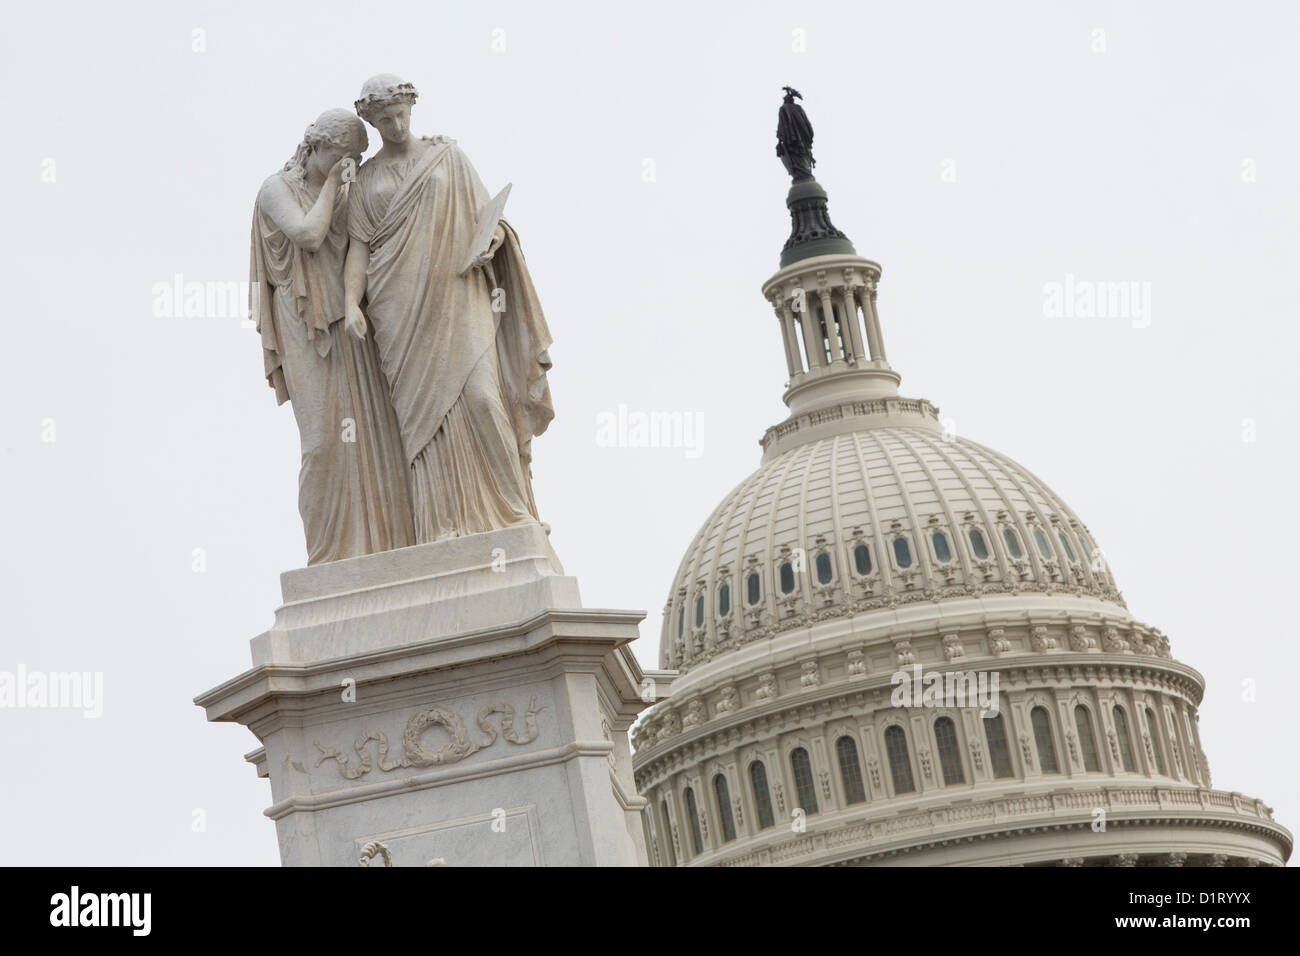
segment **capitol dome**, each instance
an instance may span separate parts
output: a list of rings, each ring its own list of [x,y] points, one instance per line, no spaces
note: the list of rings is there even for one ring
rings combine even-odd
[[[651,693],[656,701],[633,730],[633,764],[649,861],[658,866],[844,865],[1215,866],[1282,865],[1291,853],[1292,837],[1261,800],[1214,788],[1197,727],[1205,681],[1173,656],[1168,638],[1130,615],[1098,545],[1070,507],[1030,471],[1003,455],[946,430],[934,404],[899,394],[900,377],[887,360],[876,301],[880,272],[830,221],[826,194],[811,175],[811,127],[788,89],[777,150],[794,180],[786,200],[793,224],[776,273],[761,288],[775,314],[789,374],[783,398],[791,414],[763,435],[761,466],[734,488],[701,526],[671,580]]]
[[[1076,615],[1128,622],[1127,612],[1092,538],[1068,506],[1028,470],[988,448],[943,433],[928,402],[878,402],[837,409],[835,433],[805,439],[770,459],[732,491],[705,522],[679,566],[665,614],[659,664],[684,673],[763,638],[822,621],[924,602],[966,601],[998,595],[1016,595],[1021,606],[1030,595],[1043,597],[1045,607],[1062,608],[1062,597]],[[773,433],[770,438],[798,441],[797,432]]]

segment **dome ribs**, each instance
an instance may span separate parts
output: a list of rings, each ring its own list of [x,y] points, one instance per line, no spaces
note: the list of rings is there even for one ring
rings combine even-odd
[[[1108,578],[1062,550],[1056,528],[1073,541],[1085,530],[1074,514],[1040,479],[1007,457],[965,438],[944,438],[933,429],[903,424],[850,431],[810,440],[767,462],[734,488],[703,524],[680,564],[662,628],[661,663],[685,671],[744,645],[784,635],[831,619],[883,613],[919,601],[975,598],[987,594],[1068,592],[1124,607]],[[850,540],[860,540],[871,548],[870,584],[859,590]],[[798,561],[794,592],[782,594],[779,571],[785,559]],[[913,557],[909,568],[899,569],[891,538],[905,536]],[[817,555],[824,550],[831,556],[831,578],[823,585],[815,579]],[[748,573],[752,566],[761,574],[760,602],[748,605]],[[939,563],[929,536],[936,530],[947,536],[949,559]],[[980,529],[989,555],[981,559],[972,550],[969,532]],[[725,578],[730,590],[728,617],[719,618],[719,590]],[[1001,529],[1013,530],[1022,548],[1018,553],[1008,549]],[[679,642],[675,631],[681,614],[690,622]],[[1034,536],[1036,528],[1046,535],[1045,558]],[[707,609],[700,627],[695,626],[699,598]]]
[[[930,465],[925,459],[923,452],[918,450],[909,438],[910,429],[898,429],[897,433],[899,441],[906,446],[915,459],[920,463],[937,495],[948,524],[947,533],[959,557],[961,569],[966,581],[974,582],[976,578],[965,543],[957,540],[961,535],[961,526],[952,508],[948,497]],[[922,437],[927,433],[921,432]]]
[[[809,610],[814,607],[811,584],[811,570],[809,566],[807,512],[809,479],[813,472],[818,454],[827,442],[823,440],[819,440],[812,445],[800,482],[797,522],[798,533],[795,547],[803,550],[803,572],[797,579],[805,609]]]
[[[983,532],[990,537],[989,548],[998,565],[1000,579],[1006,583],[1014,580],[1004,549],[991,540],[996,526],[987,508],[986,502],[974,486],[967,471],[957,462],[946,446],[955,444],[951,442],[936,441],[931,437],[924,438],[939,456],[944,459],[959,477],[978,511],[983,525]],[[969,542],[963,541],[963,551]],[[988,481],[988,473],[981,472]],[[969,455],[965,459],[970,463]]]
[[[869,475],[869,468],[866,457],[863,453],[862,441],[867,438],[869,433],[859,432],[847,436],[854,444],[859,462],[863,485],[863,492],[871,525],[870,532],[875,543],[876,557],[874,564],[879,573],[882,589],[887,593],[893,589],[893,569],[886,550],[881,522],[876,508],[874,491]]]
[[[876,442],[893,473],[899,489],[905,515],[911,527],[912,545],[923,574],[923,590],[932,590],[935,586],[935,574],[928,550],[920,544],[920,536],[921,524],[912,499],[912,495],[894,454],[888,446],[887,439],[893,439],[893,434],[888,435],[886,440],[881,440],[874,431],[871,436]],[[890,555],[886,554],[882,559],[890,561]]]

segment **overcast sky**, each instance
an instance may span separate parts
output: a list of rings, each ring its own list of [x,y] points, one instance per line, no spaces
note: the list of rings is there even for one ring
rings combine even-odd
[[[1264,798],[1285,826],[1300,825],[1295,755],[1296,591],[1297,299],[1300,146],[1295,107],[1300,12],[1290,4],[932,3],[355,3],[23,4],[8,8],[0,50],[7,100],[0,171],[11,188],[1,243],[7,333],[0,384],[4,501],[2,669],[102,671],[103,717],[53,710],[0,711],[0,843],[5,863],[278,864],[269,788],[240,757],[258,743],[241,725],[208,725],[191,698],[249,667],[248,640],[271,625],[281,572],[306,563],[296,499],[299,450],[293,416],[264,383],[259,339],[235,317],[155,315],[156,284],[246,281],[253,196],[324,108],[350,106],[368,75],[396,71],[420,88],[413,129],[456,137],[492,192],[512,181],[510,208],[553,333],[555,423],[534,445],[535,497],[587,606],[646,609],[637,657],[656,664],[661,612],[678,560],[715,504],[758,465],[761,432],[783,418],[784,357],[775,319],[760,294],[789,231],[785,174],[772,149],[781,85],[799,87],[816,132],[817,171],[837,226],[884,269],[878,303],[887,349],[906,395],[933,400],[961,434],[1013,456],[1061,494],[1095,534],[1136,617],[1168,633],[1175,656],[1207,677],[1200,731],[1217,787]],[[699,416],[699,449],[604,448],[595,423],[620,407]],[[1151,295],[1149,316],[1051,317],[1044,288],[1066,281],[1136,282]]]

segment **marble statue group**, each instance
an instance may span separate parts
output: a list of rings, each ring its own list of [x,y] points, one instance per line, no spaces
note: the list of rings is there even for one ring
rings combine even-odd
[[[547,378],[551,338],[515,232],[504,219],[484,223],[498,209],[466,155],[446,136],[418,137],[411,134],[411,112],[419,94],[413,85],[389,73],[366,80],[353,111],[330,108],[309,125],[293,157],[258,192],[252,224],[250,311],[262,340],[266,376],[280,403],[291,401],[301,438],[299,501],[310,565],[538,521],[531,485],[531,439],[545,430],[553,415]],[[368,124],[380,133],[382,148],[363,163]]]

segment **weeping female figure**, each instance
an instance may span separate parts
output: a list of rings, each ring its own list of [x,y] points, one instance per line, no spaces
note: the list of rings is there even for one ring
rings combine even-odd
[[[304,523],[309,565],[408,546],[415,543],[406,467],[389,390],[362,312],[346,315],[342,272],[349,242],[346,224],[348,183],[368,143],[364,125],[345,109],[326,110],[307,130],[294,156],[264,183],[256,199],[251,239],[250,312],[262,339],[266,376],[280,404],[290,400],[300,433],[299,509]]]

